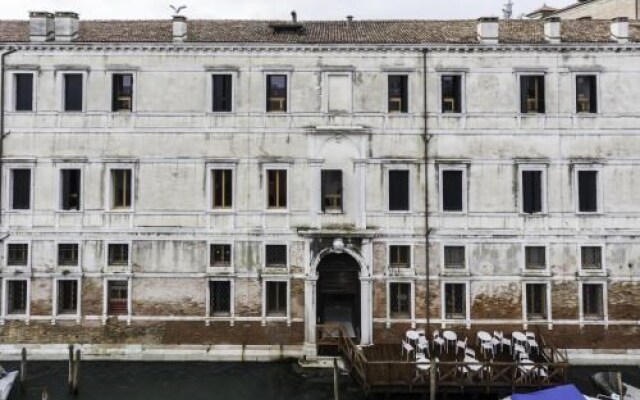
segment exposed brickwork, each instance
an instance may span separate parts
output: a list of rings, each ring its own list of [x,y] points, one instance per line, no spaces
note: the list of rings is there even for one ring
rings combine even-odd
[[[290,261],[289,259],[291,274],[300,274],[305,273],[305,267],[306,257],[305,259],[306,249],[305,242],[298,241],[296,242],[291,242],[289,251],[290,255]]]
[[[103,279],[85,278],[82,282],[82,295],[81,310],[84,315],[101,315],[103,308]]]
[[[386,286],[385,282],[375,281],[377,282],[373,282],[373,318],[386,318]]]
[[[522,316],[522,307],[521,303],[522,299],[521,288],[519,284],[512,282],[491,282],[487,283],[483,282],[473,282],[470,289],[472,293],[471,302],[471,317],[475,319],[520,319]]]
[[[375,242],[373,245],[373,269],[372,273],[375,275],[382,275],[386,270],[387,265],[387,261],[386,244],[384,243]]]
[[[552,307],[552,315],[553,319],[577,319],[579,315],[578,293],[579,285],[577,282],[562,282],[560,283],[555,283],[551,285]]]
[[[235,282],[235,302],[234,304],[236,316],[245,317],[254,317],[262,315],[262,283],[253,279],[248,280],[246,279],[237,279]]]
[[[175,279],[147,278],[143,279],[133,280],[133,289],[132,306],[134,315],[157,316],[164,316],[168,315],[181,316],[205,316],[205,304],[206,282],[202,279]]]
[[[291,318],[304,318],[304,294],[305,284],[304,280],[298,279],[292,279],[290,283],[291,287],[290,289],[291,295]]]
[[[31,311],[32,315],[52,315],[52,280],[49,278],[39,279],[41,278],[34,278],[31,283]]]
[[[622,282],[609,283],[608,292],[608,302],[609,320],[640,320],[640,284],[636,283]]]

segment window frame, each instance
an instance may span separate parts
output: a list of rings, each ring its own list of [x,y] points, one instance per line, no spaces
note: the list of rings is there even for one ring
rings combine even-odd
[[[118,319],[126,318],[128,323],[130,323],[132,312],[132,281],[131,277],[105,277],[103,281],[103,325],[108,318],[114,318]],[[110,300],[109,293],[109,284],[112,282],[127,282],[127,312],[124,314],[113,314],[109,313],[109,304]]]
[[[547,115],[548,111],[547,96],[547,73],[543,71],[523,71],[516,74],[517,80],[517,91],[518,95],[517,100],[517,104],[518,110],[517,114],[521,116],[543,116]],[[545,111],[530,112],[526,112],[522,110],[522,101],[523,97],[522,88],[522,77],[542,77],[543,81],[543,95],[542,104]]]
[[[597,215],[602,215],[604,212],[604,182],[603,177],[604,169],[602,164],[574,164],[573,166],[572,187],[574,208],[575,214],[582,216]],[[597,189],[596,198],[597,204],[596,211],[580,211],[579,180],[579,171],[596,171],[596,191]]]
[[[12,271],[19,270],[21,271],[30,269],[32,264],[32,240],[7,240],[4,244],[4,265],[6,269]],[[27,244],[27,259],[25,265],[9,265],[9,246],[13,244]]]
[[[56,267],[60,269],[81,269],[82,263],[82,242],[78,241],[57,241],[56,244]],[[66,265],[60,264],[60,245],[77,245],[77,261],[76,265]]]
[[[81,301],[82,297],[82,279],[79,277],[55,277],[54,279],[53,292],[53,307],[52,311],[54,320],[75,319],[79,324],[81,317],[81,313],[82,305]],[[63,281],[73,281],[77,282],[76,305],[76,313],[60,313],[59,294],[59,284]]]
[[[132,241],[120,240],[115,240],[113,241],[104,241],[104,265],[107,270],[116,271],[122,271],[123,269],[130,272],[132,265],[132,254],[133,250]],[[110,245],[122,245],[128,245],[128,257],[127,264],[117,265],[111,265],[109,262],[109,249]]]
[[[213,115],[224,115],[235,114],[237,111],[237,87],[238,71],[237,69],[215,68],[209,68],[205,70],[207,75],[206,90],[206,113]],[[213,111],[214,102],[213,98],[214,94],[214,75],[231,75],[231,111]]]
[[[206,268],[208,271],[219,272],[230,272],[234,270],[234,265],[235,247],[233,241],[227,241],[223,240],[221,241],[211,240],[207,242],[207,253]],[[224,267],[218,266],[211,266],[212,246],[221,245],[230,246],[230,261],[229,266]]]
[[[109,85],[108,96],[109,113],[113,114],[128,113],[132,114],[137,112],[137,105],[136,107],[137,100],[138,86],[137,71],[129,69],[118,69],[109,71]],[[114,83],[114,79],[115,75],[132,75],[132,89],[131,110],[113,110],[114,94],[113,88]]]
[[[584,70],[586,71],[572,72],[572,81],[573,99],[573,103],[572,110],[575,115],[581,117],[598,116],[601,112],[601,107],[600,72],[596,71],[592,71]],[[596,112],[578,112],[577,105],[577,78],[580,76],[595,76],[596,92]]]
[[[466,105],[466,72],[455,70],[443,70],[438,72],[438,79],[439,87],[438,92],[439,96],[438,99],[439,113],[443,116],[459,116],[467,114]],[[443,84],[443,78],[446,76],[460,76],[460,112],[445,112],[443,106],[444,95]]]
[[[236,211],[237,195],[237,163],[223,162],[225,163],[208,163],[206,169],[207,173],[206,210],[210,213],[233,213]],[[223,207],[214,207],[214,197],[213,172],[217,170],[231,170],[231,183],[232,187],[231,200],[231,207],[221,208]]]
[[[38,78],[39,72],[39,68],[19,69],[12,69],[8,68],[11,76],[11,88],[7,96],[7,102],[10,106],[10,112],[19,113],[34,113],[38,111],[37,106]],[[17,81],[16,74],[32,74],[32,110],[17,110]]]
[[[267,321],[286,321],[289,325],[291,321],[291,286],[290,282],[289,277],[285,277],[271,276],[267,277],[263,276],[262,285],[262,322],[263,326]],[[286,315],[283,316],[269,315],[267,311],[267,282],[281,282],[285,283],[286,287]]]
[[[464,164],[439,164],[438,169],[439,183],[438,181],[439,191],[439,209],[440,213],[457,215],[467,214],[468,210],[468,188],[469,184],[468,179],[468,165]],[[462,210],[444,210],[444,196],[443,173],[446,171],[462,171]]]
[[[215,277],[207,279],[206,292],[206,309],[205,311],[206,315],[207,323],[211,321],[227,321],[235,319],[235,280],[232,278],[227,278]],[[217,316],[213,315],[211,307],[211,282],[228,282],[230,286],[230,297],[229,301],[230,305],[229,316],[224,316],[219,315]]]
[[[415,323],[415,283],[413,280],[401,279],[388,279],[386,283],[386,309],[387,325],[391,324],[391,321],[395,322],[410,321],[413,327]],[[409,285],[409,297],[408,301],[409,307],[409,313],[408,318],[402,318],[396,317],[392,315],[391,306],[391,284],[400,284]]]
[[[441,319],[443,323],[456,324],[463,324],[470,325],[471,317],[471,303],[470,282],[469,280],[451,279],[441,280],[440,291],[441,289]],[[464,285],[465,289],[465,314],[464,318],[447,318],[447,313],[446,306],[447,302],[446,293],[446,286],[451,284],[460,285]]]
[[[441,250],[440,254],[441,258],[442,273],[446,273],[450,274],[458,272],[459,273],[465,273],[469,271],[469,262],[468,258],[469,254],[469,248],[466,244],[460,243],[444,243],[440,246]],[[464,264],[462,268],[454,268],[446,266],[446,247],[454,247],[463,248],[464,256]]]
[[[387,242],[386,246],[387,254],[386,260],[387,262],[387,272],[401,273],[404,271],[414,271],[414,247],[411,243],[393,242]],[[408,248],[408,265],[405,267],[392,267],[391,256],[391,247],[404,247]]]
[[[320,168],[320,186],[319,190],[320,196],[320,214],[344,214],[345,212],[346,201],[345,178],[345,172],[343,169],[329,168]],[[340,172],[340,208],[327,208],[324,204],[324,200],[325,191],[323,188],[323,176],[325,172]]]
[[[58,213],[69,213],[71,214],[84,212],[85,184],[85,171],[84,164],[76,163],[62,163],[57,166],[58,175],[56,203],[55,208]],[[63,170],[80,170],[80,182],[79,186],[80,190],[79,210],[65,210],[63,207]]]
[[[29,277],[22,278],[12,277],[4,277],[2,280],[2,320],[20,320],[29,319],[31,314],[31,278]],[[25,311],[24,313],[9,313],[9,282],[21,281],[26,282],[26,288]]]
[[[551,289],[552,291],[552,286],[549,281],[526,280],[522,282],[523,287],[522,294],[522,313],[523,321],[525,321],[525,324],[534,323],[547,323],[551,324],[553,322],[552,311],[552,296]],[[529,285],[544,285],[546,288],[546,318],[536,319],[530,319],[528,315],[528,311],[527,296]]]
[[[609,315],[608,314],[608,285],[606,281],[599,280],[593,281],[580,281],[578,290],[579,308],[579,317],[580,325],[591,324],[608,324]],[[602,287],[602,308],[603,314],[601,319],[597,318],[588,318],[585,316],[584,297],[584,285],[598,285]]]
[[[407,165],[391,165],[389,166],[385,166],[384,170],[385,178],[384,187],[386,204],[385,205],[385,212],[392,214],[405,214],[412,213],[412,207],[414,202],[412,200],[414,187],[412,181],[412,172],[411,168]],[[391,202],[390,193],[391,175],[390,177],[392,171],[404,171],[408,173],[407,180],[407,200],[408,206],[406,210],[391,210],[390,208]]]
[[[263,243],[262,248],[262,266],[263,270],[271,272],[285,270],[288,272],[290,269],[290,251],[291,247],[289,242],[268,241]],[[286,263],[284,268],[280,267],[272,267],[267,265],[267,247],[272,245],[281,246],[285,246],[286,250],[285,254],[286,256]]]
[[[548,193],[547,189],[548,185],[547,172],[548,168],[548,164],[518,164],[518,206],[519,214],[524,217],[544,216],[548,215]],[[523,188],[524,178],[524,172],[528,171],[541,172],[541,212],[527,213],[524,210],[524,192]]]
[[[386,74],[386,91],[385,89],[386,97],[386,113],[389,115],[406,115],[411,113],[411,78],[410,78],[412,74],[408,72],[394,71],[387,71]],[[401,110],[397,111],[391,111],[390,108],[391,95],[389,90],[390,88],[390,78],[393,76],[401,76],[406,78],[406,92],[404,96],[406,99],[406,111]]]
[[[601,274],[606,273],[606,254],[605,252],[606,248],[604,243],[581,243],[577,245],[577,249],[578,269],[580,273],[585,274]],[[583,262],[582,249],[586,247],[600,248],[600,258],[601,268],[597,269],[583,268]]]
[[[78,114],[87,112],[87,89],[88,73],[86,69],[65,69],[56,71],[56,81],[58,94],[58,112],[66,114]],[[66,111],[66,83],[65,76],[67,75],[81,75],[82,79],[82,93],[81,110],[72,110]]]
[[[286,115],[291,113],[291,83],[292,71],[288,69],[286,70],[281,70],[275,69],[273,70],[267,70],[263,71],[263,81],[264,95],[263,97],[264,101],[264,105],[263,110],[266,115]],[[286,99],[285,101],[286,107],[285,111],[268,111],[269,95],[269,76],[276,76],[281,75],[286,77],[287,86],[286,91]]]
[[[527,242],[522,244],[521,266],[521,270],[523,274],[550,274],[550,262],[549,258],[550,254],[549,245],[545,243]],[[544,248],[545,264],[544,268],[527,268],[527,248]]]
[[[6,213],[14,213],[18,214],[33,213],[35,203],[34,199],[35,189],[35,166],[30,163],[28,164],[10,164],[5,164],[6,188],[6,197],[7,201],[4,207]],[[25,209],[17,209],[13,208],[13,184],[14,180],[13,171],[16,170],[30,170],[30,183],[29,187],[30,193],[29,204],[29,208]]]
[[[137,170],[136,166],[128,163],[127,164],[113,163],[106,168],[107,176],[105,180],[107,183],[107,190],[105,190],[106,199],[105,204],[106,211],[112,213],[134,213],[136,205],[136,184]],[[130,193],[131,197],[131,205],[127,208],[114,208],[113,195],[114,190],[112,178],[114,170],[127,170],[127,169],[131,171],[131,189]]]
[[[270,213],[288,213],[290,209],[291,192],[290,187],[290,174],[291,172],[288,164],[270,164],[264,166],[262,171],[264,179],[262,179],[262,184],[264,188],[264,206],[265,212]],[[286,177],[286,207],[269,207],[269,170],[284,170]]]

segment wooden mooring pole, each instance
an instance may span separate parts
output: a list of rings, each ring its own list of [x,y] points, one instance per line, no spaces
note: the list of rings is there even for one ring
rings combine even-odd
[[[20,387],[23,394],[26,390],[27,370],[27,353],[26,348],[22,348],[21,356],[20,371]]]
[[[77,395],[79,390],[79,375],[81,356],[81,350],[77,349],[75,353],[75,356],[73,372],[73,378],[72,391],[74,395]]]
[[[71,394],[72,391],[73,380],[74,360],[74,346],[71,344],[69,344],[68,349],[69,362],[68,375],[68,389]]]
[[[333,366],[334,396],[334,400],[339,400],[339,382],[338,369],[337,358],[333,358]]]
[[[430,377],[430,400],[436,400],[437,386],[436,375],[437,371],[437,367],[436,363],[435,358],[431,358],[430,363],[429,375]]]

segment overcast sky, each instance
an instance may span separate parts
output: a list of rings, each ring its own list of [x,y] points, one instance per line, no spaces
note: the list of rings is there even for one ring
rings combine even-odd
[[[189,6],[182,13],[190,18],[245,19],[288,19],[291,10],[296,10],[300,20],[311,19],[341,19],[350,14],[359,19],[382,19],[405,18],[428,19],[459,19],[501,15],[501,10],[506,0],[2,0],[0,15],[0,19],[27,19],[29,11],[74,11],[79,13],[81,19],[160,19],[169,18],[172,14],[168,4]],[[574,0],[513,0],[515,4],[514,9],[514,17],[540,7],[544,1],[551,6],[560,7],[574,2]]]

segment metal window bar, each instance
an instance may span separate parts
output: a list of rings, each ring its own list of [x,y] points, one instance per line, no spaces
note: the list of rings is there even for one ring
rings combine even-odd
[[[600,247],[590,246],[586,246],[581,248],[581,253],[582,269],[593,269],[598,270],[602,269],[602,255]]]
[[[210,250],[210,267],[231,267],[231,245],[217,244],[212,244]]]
[[[389,247],[390,253],[390,267],[395,268],[410,268],[410,246],[401,246],[395,245]]]
[[[10,314],[23,314],[26,312],[27,296],[27,281],[23,280],[17,281],[7,281],[8,297],[8,303],[7,312]]]
[[[544,247],[525,247],[525,269],[546,269],[546,251]]]
[[[128,244],[109,244],[108,251],[108,264],[111,266],[117,266],[128,265],[129,249]]]
[[[465,248],[461,246],[445,246],[444,251],[444,258],[445,268],[458,269],[463,269],[465,266]]]
[[[217,317],[226,317],[230,316],[231,304],[231,283],[228,281],[212,281],[210,284],[210,316]]]
[[[7,251],[7,265],[12,266],[26,266],[28,263],[28,244],[18,244],[14,243],[12,244],[8,244]]]
[[[79,250],[77,244],[58,244],[58,265],[63,266],[78,266],[78,256]]]

